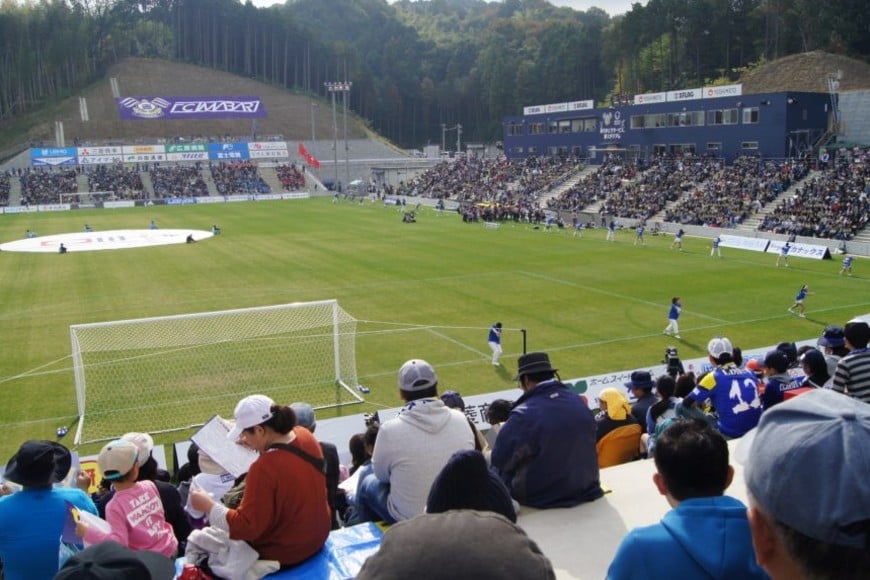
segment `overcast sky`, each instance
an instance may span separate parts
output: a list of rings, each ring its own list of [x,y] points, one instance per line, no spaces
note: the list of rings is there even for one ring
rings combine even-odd
[[[584,11],[594,6],[600,8],[612,16],[624,13],[630,10],[633,3],[638,3],[645,5],[648,0],[550,0],[551,3],[557,6],[568,6],[578,10]],[[259,7],[270,6],[274,4],[283,4],[283,1],[269,0],[252,0],[254,5]]]

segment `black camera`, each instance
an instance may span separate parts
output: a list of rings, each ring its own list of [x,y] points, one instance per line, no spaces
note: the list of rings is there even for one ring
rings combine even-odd
[[[668,346],[665,350],[665,355],[662,363],[666,365],[666,373],[675,379],[685,372],[676,347]]]
[[[373,425],[380,425],[380,420],[378,415],[378,411],[373,413],[365,413],[363,416],[366,428],[370,427]]]

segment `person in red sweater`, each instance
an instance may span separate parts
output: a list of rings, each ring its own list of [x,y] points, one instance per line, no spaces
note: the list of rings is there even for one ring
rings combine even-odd
[[[315,554],[323,547],[331,527],[330,509],[327,501],[323,457],[319,443],[307,429],[297,426],[294,412],[289,406],[276,405],[268,396],[252,395],[239,402],[235,409],[236,426],[228,433],[228,438],[259,453],[259,457],[251,466],[247,474],[245,491],[239,509],[229,509],[201,490],[191,490],[190,496],[193,509],[208,513],[211,524],[228,530],[231,539],[246,541],[257,551],[261,559],[278,561],[283,569],[298,564]]]

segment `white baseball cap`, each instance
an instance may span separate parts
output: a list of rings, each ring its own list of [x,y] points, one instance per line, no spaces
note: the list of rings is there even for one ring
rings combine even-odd
[[[733,346],[730,340],[724,337],[717,337],[710,340],[707,347],[709,355],[718,360],[721,355],[727,353],[733,356]]]
[[[264,395],[251,395],[241,400],[236,406],[234,411],[235,425],[227,435],[227,438],[233,441],[237,440],[243,430],[261,424],[270,419],[273,415],[271,408],[275,403],[272,399]]]
[[[427,389],[437,385],[438,379],[433,367],[427,362],[421,359],[411,359],[403,364],[398,373],[398,385],[401,391],[414,392]]]
[[[123,435],[121,439],[132,443],[138,448],[138,463],[141,468],[151,456],[154,446],[153,438],[147,433],[131,432]]]

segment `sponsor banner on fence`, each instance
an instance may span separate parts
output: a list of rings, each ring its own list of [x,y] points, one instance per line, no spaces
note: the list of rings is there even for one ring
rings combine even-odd
[[[703,88],[703,98],[716,98],[742,95],[742,84],[733,84],[735,85],[730,85],[707,87]]]
[[[110,155],[98,155],[78,156],[78,165],[85,165],[108,164],[119,163],[123,161],[123,156],[120,154],[114,154]]]
[[[590,110],[594,108],[594,100],[586,100],[582,101],[568,102],[568,111],[586,110]]]
[[[97,146],[95,147],[81,147],[77,148],[77,154],[79,157],[100,156],[115,155],[119,156],[123,154],[123,150],[122,146]]]
[[[202,196],[197,199],[197,204],[223,203],[227,201],[223,196]]]
[[[266,117],[266,110],[260,98],[247,96],[195,96],[191,97],[169,96],[136,96],[116,99],[121,120],[174,120],[236,118],[259,118]]]
[[[197,202],[195,197],[176,197],[172,198],[166,198],[164,201],[166,205],[185,205],[196,204]]]
[[[211,143],[208,145],[209,159],[214,160],[232,161],[235,160],[245,160],[249,158],[249,152],[247,143],[238,142],[236,143]]]
[[[176,153],[205,152],[207,152],[207,144],[203,143],[193,143],[189,144],[175,144],[165,145],[165,150],[167,154]]]
[[[71,204],[67,203],[63,203],[59,204],[53,204],[37,205],[37,211],[42,212],[67,211],[71,209]]]
[[[287,148],[283,149],[254,150],[249,150],[250,158],[253,159],[277,159],[290,157]]]
[[[815,259],[823,259],[830,258],[830,254],[829,250],[826,246],[800,243],[791,243],[791,248],[788,254],[789,257],[799,257]],[[769,253],[779,254],[781,249],[786,242],[772,240],[769,245],[766,251]]]
[[[166,153],[135,153],[133,154],[125,154],[123,160],[126,163],[142,163],[166,161]]]
[[[757,238],[729,235],[719,235],[722,247],[742,249],[755,251],[764,252],[769,244],[769,240],[761,238]]]
[[[282,150],[286,151],[288,147],[286,141],[271,141],[269,142],[249,142],[248,147],[251,152],[262,150]]]
[[[208,151],[199,151],[197,152],[174,152],[166,154],[166,161],[208,161]]]
[[[7,206],[9,207],[0,208],[4,214],[11,214],[30,213],[38,211],[37,207],[33,206]]]
[[[667,93],[663,92],[657,93],[651,93],[645,94],[635,95],[634,100],[634,104],[638,105],[642,104],[661,103],[665,102],[667,98]]]
[[[669,102],[691,100],[699,99],[703,98],[703,88],[695,88],[693,89],[687,89],[667,92],[667,101]]]
[[[78,154],[76,148],[67,148],[57,147],[55,148],[34,148],[30,150],[32,158],[67,157],[74,157]]]
[[[135,201],[131,200],[123,200],[119,201],[106,201],[102,203],[103,207],[107,209],[118,208],[122,208],[135,207]]]
[[[310,198],[310,194],[307,192],[288,192],[280,194],[280,199],[306,199]]]
[[[34,166],[50,166],[73,165],[77,164],[77,157],[40,157],[38,158],[32,158],[31,163]]]

